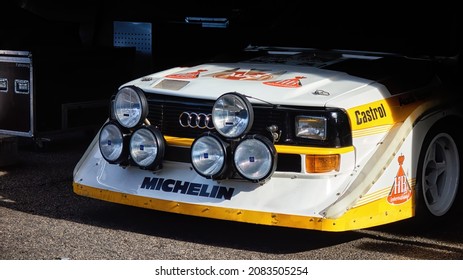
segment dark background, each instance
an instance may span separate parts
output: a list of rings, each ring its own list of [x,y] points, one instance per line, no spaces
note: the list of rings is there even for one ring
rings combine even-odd
[[[1,4],[0,31],[0,50],[21,50],[30,51],[33,57],[36,106],[35,124],[38,131],[59,130],[61,123],[61,104],[101,100],[108,100],[121,84],[149,73],[175,66],[181,66],[225,56],[229,58],[249,45],[316,48],[323,49],[344,49],[358,51],[385,52],[417,58],[434,60],[447,67],[451,83],[457,84],[461,73],[461,21],[456,7],[439,3],[428,6],[424,5],[407,8],[384,2],[378,2],[370,6],[330,3],[320,4],[304,1],[194,1],[188,2],[168,1],[164,2],[136,0],[126,1],[92,0],[73,1],[31,0],[10,0]],[[133,46],[114,47],[114,21],[152,23],[151,52],[148,56],[139,52]],[[107,115],[106,110],[85,108],[85,112],[73,112],[79,117],[70,118],[70,127],[85,121],[99,125]],[[199,24],[186,24],[184,19],[188,17],[226,18],[228,22],[227,28],[205,28]]]

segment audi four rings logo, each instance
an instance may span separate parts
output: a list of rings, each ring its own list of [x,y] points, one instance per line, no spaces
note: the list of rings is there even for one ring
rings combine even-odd
[[[182,112],[179,117],[179,123],[182,127],[186,127],[204,129],[214,129],[214,126],[212,120],[212,115],[210,114],[201,113],[189,112]]]

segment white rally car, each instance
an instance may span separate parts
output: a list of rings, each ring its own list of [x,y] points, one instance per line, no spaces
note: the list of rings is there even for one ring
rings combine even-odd
[[[73,189],[76,194],[106,201],[168,212],[248,223],[328,231],[345,231],[386,224],[416,216],[431,219],[445,215],[455,206],[460,181],[463,149],[458,133],[463,118],[452,98],[458,95],[450,88],[443,86],[432,62],[376,53],[329,52],[312,49],[275,49],[268,47],[248,47],[247,58],[236,62],[213,62],[190,67],[178,67],[145,76],[122,85],[110,101],[111,114],[75,168],[73,176]]]

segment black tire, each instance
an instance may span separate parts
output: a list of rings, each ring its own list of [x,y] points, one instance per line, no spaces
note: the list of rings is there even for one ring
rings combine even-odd
[[[430,225],[443,220],[442,217],[447,217],[455,210],[461,179],[463,160],[463,146],[462,139],[458,134],[456,129],[457,125],[452,125],[449,120],[439,122],[430,129],[424,140],[419,157],[416,187],[416,198],[415,219],[421,226],[425,224]]]

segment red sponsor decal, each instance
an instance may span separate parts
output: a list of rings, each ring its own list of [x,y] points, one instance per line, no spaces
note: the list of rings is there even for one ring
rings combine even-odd
[[[214,77],[217,78],[233,80],[248,80],[257,81],[268,80],[274,77],[273,76],[273,75],[269,73],[254,69],[250,69],[248,70],[239,70],[225,71],[215,74]]]
[[[303,86],[301,85],[303,84],[299,81],[302,79],[307,78],[303,76],[296,76],[296,77],[289,79],[274,81],[264,82],[264,84],[272,86],[282,87],[291,88],[295,88]]]
[[[182,79],[193,79],[198,78],[201,72],[204,72],[208,70],[206,70],[201,69],[193,72],[181,73],[168,75],[166,76],[167,78]]]
[[[412,195],[412,190],[408,182],[408,180],[403,169],[402,165],[404,161],[405,157],[402,155],[398,156],[399,168],[392,187],[388,195],[387,200],[390,204],[400,204],[404,203],[410,199]]]

